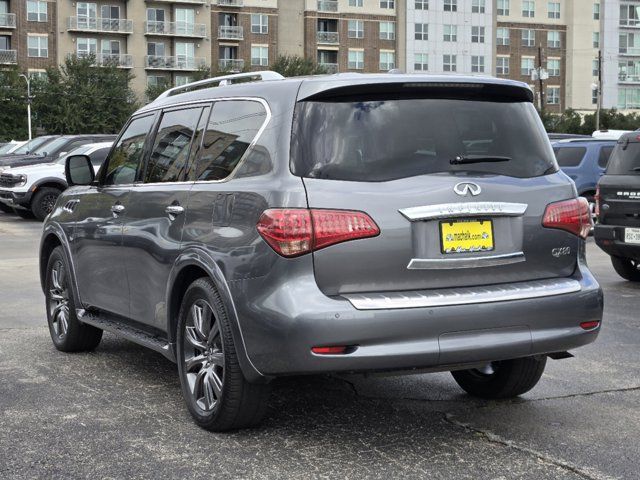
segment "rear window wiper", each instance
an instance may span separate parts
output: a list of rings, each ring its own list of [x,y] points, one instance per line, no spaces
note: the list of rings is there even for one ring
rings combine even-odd
[[[459,155],[452,159],[448,162],[452,165],[457,165],[478,163],[491,162],[506,162],[511,160],[511,157],[501,156],[495,156],[473,155]]]

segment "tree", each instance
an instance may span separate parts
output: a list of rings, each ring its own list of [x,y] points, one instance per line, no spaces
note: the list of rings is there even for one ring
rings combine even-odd
[[[136,97],[130,86],[133,76],[128,70],[119,68],[114,63],[95,67],[95,57],[92,55],[85,58],[70,57],[58,68],[48,68],[47,73],[47,81],[40,83],[35,90],[34,110],[37,114],[38,124],[49,134],[117,133],[137,106]]]
[[[28,135],[27,114],[27,92],[26,83],[23,79],[19,77],[20,71],[15,67],[4,70],[0,70],[0,141],[21,140],[27,139]]]
[[[310,59],[294,55],[280,55],[277,58],[271,69],[286,77],[302,76],[306,75],[323,74],[327,73],[325,68]]]

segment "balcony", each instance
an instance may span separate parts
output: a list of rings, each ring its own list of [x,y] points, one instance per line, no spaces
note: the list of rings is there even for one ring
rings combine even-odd
[[[17,64],[17,51],[15,50],[0,50],[0,65],[15,64]]]
[[[244,59],[219,59],[218,64],[219,70],[226,72],[241,72],[244,68]]]
[[[68,17],[68,31],[94,32],[115,33],[129,34],[133,33],[133,24],[132,20],[124,19],[117,19],[94,17]]]
[[[317,31],[317,43],[324,44],[339,44],[339,33],[337,32]]]
[[[181,55],[173,56],[161,56],[147,55],[145,58],[145,68],[152,70],[167,70],[190,71],[195,71],[202,67],[206,66],[205,58],[189,57]]]
[[[336,0],[318,0],[317,3],[317,10],[320,12],[337,12],[338,10],[338,1]]]
[[[84,58],[92,55],[95,57],[95,61],[94,65],[99,66],[115,66],[121,68],[133,68],[133,57],[129,54],[121,54],[95,53],[91,54],[83,53],[78,53],[74,54],[69,54],[68,57],[73,58],[71,57]]]
[[[328,63],[320,62],[319,65],[324,68],[327,73],[330,74],[334,74],[338,72],[338,64],[336,63]]]
[[[237,26],[219,26],[218,31],[218,39],[227,40],[243,40],[243,27]]]
[[[187,37],[195,37],[202,38],[206,37],[206,24],[196,24],[184,22],[145,21],[144,24],[144,32],[148,35],[168,36]]]
[[[640,19],[630,18],[621,18],[619,21],[619,25],[622,27],[635,28],[640,28]]]
[[[208,0],[144,0],[146,1],[150,1],[162,3],[176,3],[189,4],[193,4],[204,5],[209,3]]]
[[[640,56],[640,47],[620,47],[619,50],[619,54],[622,56]]]
[[[640,75],[631,75],[623,73],[619,73],[618,79],[619,78],[619,83],[630,84],[640,84]]]
[[[215,2],[218,6],[223,7],[242,7],[243,5],[243,0],[218,0]]]
[[[0,13],[0,28],[6,28],[15,29],[16,27],[16,14],[12,13]]]

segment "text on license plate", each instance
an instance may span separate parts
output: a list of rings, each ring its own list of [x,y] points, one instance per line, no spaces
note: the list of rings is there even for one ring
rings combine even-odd
[[[441,245],[441,251],[446,254],[453,253],[459,253],[489,251],[494,249],[493,225],[491,220],[462,220],[458,221],[440,221]]]
[[[640,228],[625,228],[625,243],[640,244]]]

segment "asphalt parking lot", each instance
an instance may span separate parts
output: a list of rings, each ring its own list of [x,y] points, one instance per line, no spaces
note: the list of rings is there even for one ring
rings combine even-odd
[[[587,246],[590,265],[605,290],[606,309],[603,329],[597,343],[576,351],[576,358],[550,362],[539,386],[518,400],[502,402],[472,400],[463,394],[448,373],[399,377],[312,377],[277,380],[268,415],[261,428],[228,434],[213,434],[195,427],[181,399],[176,367],[158,354],[107,334],[95,353],[63,354],[53,349],[47,329],[37,271],[37,253],[41,224],[0,213],[0,478],[330,478],[365,478],[582,479],[639,478],[640,440],[640,287],[619,279],[606,256],[591,243]]]

